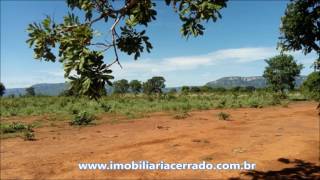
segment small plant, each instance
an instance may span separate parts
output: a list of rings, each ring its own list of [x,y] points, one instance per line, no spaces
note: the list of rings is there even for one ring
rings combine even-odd
[[[254,99],[249,99],[249,103],[248,101],[249,105],[249,107],[254,108],[262,108],[263,107],[259,102],[258,100]]]
[[[219,119],[222,120],[229,120],[230,116],[230,114],[224,112],[220,112],[218,115]]]
[[[218,108],[224,108],[226,105],[226,99],[223,99],[219,101],[217,107]]]
[[[102,108],[104,112],[109,112],[111,109],[112,108],[111,105],[109,105],[105,103],[101,103],[100,107]]]
[[[29,141],[34,141],[35,140],[35,136],[34,131],[30,125],[28,125],[24,133],[24,140]]]
[[[1,133],[8,134],[19,133],[23,133],[23,136],[25,140],[35,140],[35,137],[34,132],[32,128],[34,126],[30,125],[26,125],[18,122],[13,122],[10,124],[1,124]]]
[[[175,114],[174,118],[177,119],[184,119],[190,116],[190,115],[187,111],[184,111],[180,112],[176,114]]]
[[[89,125],[94,119],[95,121],[95,117],[87,112],[85,111],[83,111],[81,112],[74,116],[76,117],[70,122],[70,125]]]
[[[1,124],[1,132],[5,134],[6,133],[12,133],[19,132],[23,130],[27,129],[27,126],[21,123],[17,122],[13,122],[10,124]]]

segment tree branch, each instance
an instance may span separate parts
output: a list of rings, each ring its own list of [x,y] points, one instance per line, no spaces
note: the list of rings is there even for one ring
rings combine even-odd
[[[117,18],[112,26],[110,30],[111,30],[112,34],[112,42],[114,50],[115,56],[116,56],[115,63],[116,61],[122,70],[122,66],[119,60],[116,46],[116,33],[115,28],[118,23],[119,23],[121,16]]]
[[[126,12],[127,11],[132,8],[132,7],[138,3],[138,0],[131,0],[122,8],[117,10],[113,10],[111,11],[118,14],[119,13],[120,13],[122,17]]]

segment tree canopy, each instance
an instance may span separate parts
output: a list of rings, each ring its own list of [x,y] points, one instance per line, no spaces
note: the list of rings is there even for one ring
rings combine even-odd
[[[315,62],[315,69],[320,70],[320,0],[292,0],[288,5],[284,15],[281,19],[281,25],[280,29],[281,33],[279,45],[282,51],[297,50],[302,50],[306,54],[311,53],[309,52],[314,51],[319,55]]]
[[[131,90],[133,93],[137,93],[141,92],[142,86],[141,82],[137,80],[134,80],[130,81],[129,85]]]
[[[65,78],[70,79],[71,89],[78,91],[80,95],[85,95],[95,99],[99,98],[106,83],[110,85],[113,78],[110,66],[116,63],[121,66],[118,56],[118,51],[128,54],[133,56],[135,60],[139,58],[144,51],[150,52],[153,47],[146,32],[149,23],[155,20],[157,13],[155,7],[156,5],[155,0],[126,0],[122,1],[106,0],[66,0],[67,5],[71,10],[77,9],[84,13],[84,18],[76,16],[72,10],[65,17],[62,23],[56,23],[51,17],[47,16],[42,22],[29,24],[27,29],[29,37],[27,41],[30,47],[33,47],[35,58],[41,60],[54,62],[58,60],[64,65]],[[196,1],[184,0],[165,0],[166,5],[173,8],[182,22],[181,32],[184,37],[203,35],[205,29],[204,22],[212,21],[214,22],[221,18],[220,10],[226,7],[226,0],[200,0]],[[109,31],[111,35],[102,42],[96,42],[98,33],[92,26],[99,21],[112,22]],[[104,56],[107,51],[114,53],[114,59],[105,60]],[[123,2],[122,7],[118,8],[120,6],[115,4]]]
[[[116,81],[113,83],[114,89],[114,93],[121,93],[119,94],[127,93],[129,89],[129,84],[127,80],[126,79],[123,79]]]
[[[188,93],[190,91],[190,87],[188,86],[182,86],[181,91],[183,93]]]
[[[26,91],[26,95],[29,96],[35,96],[36,95],[34,87],[30,87],[25,89]]]
[[[277,92],[279,92],[283,94],[285,90],[291,90],[294,88],[295,84],[295,77],[299,76],[300,72],[303,67],[301,64],[297,64],[293,57],[294,56],[282,54],[277,56],[276,56],[266,60],[267,66],[264,72],[263,77],[266,78],[268,84],[271,88],[273,90]]]
[[[143,83],[143,89],[144,93],[148,94],[155,93],[162,93],[162,89],[165,88],[165,81],[164,77],[159,76],[155,76]]]

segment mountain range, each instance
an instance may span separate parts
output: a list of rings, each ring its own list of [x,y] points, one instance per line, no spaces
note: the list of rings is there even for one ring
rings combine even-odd
[[[239,86],[241,87],[252,86],[256,88],[263,88],[267,86],[267,83],[265,78],[261,76],[242,77],[238,76],[233,76],[231,77],[225,77],[218,79],[214,81],[209,82],[205,85],[213,87],[219,87],[230,88]],[[296,87],[300,87],[305,79],[306,79],[306,76],[298,76],[295,81],[295,85]]]
[[[219,87],[230,88],[239,86],[241,87],[252,86],[256,88],[261,88],[266,87],[266,79],[261,76],[242,77],[238,76],[233,76],[231,77],[225,77],[206,83],[205,85],[213,87]],[[69,85],[66,83],[44,83],[40,84],[37,84],[33,85],[36,94],[40,94],[44,95],[55,96],[59,95],[62,92],[67,89]],[[17,96],[26,94],[25,88],[8,88],[5,92],[4,96],[14,95]],[[299,87],[303,82],[306,78],[306,76],[300,76],[296,78],[296,87]],[[113,87],[106,87],[107,92],[110,93],[113,91]],[[172,88],[167,88],[163,91],[167,92]],[[181,89],[180,87],[176,87],[177,90]]]

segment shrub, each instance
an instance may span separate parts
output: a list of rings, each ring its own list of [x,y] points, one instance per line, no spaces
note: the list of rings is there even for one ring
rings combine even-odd
[[[226,99],[223,99],[219,101],[217,107],[218,108],[224,108],[226,105]]]
[[[303,93],[307,98],[320,101],[320,72],[314,72],[310,74],[304,82],[301,88]]]
[[[95,121],[95,117],[87,112],[85,111],[81,111],[83,112],[78,113],[70,123],[70,125],[86,125],[90,124],[94,119]]]
[[[104,112],[109,112],[111,109],[112,108],[111,105],[109,105],[105,103],[101,103],[100,107],[102,108]]]
[[[230,116],[230,114],[224,112],[220,112],[218,115],[219,119],[222,120],[229,120]]]
[[[21,123],[17,122],[13,122],[9,124],[1,124],[1,133],[7,134],[12,133],[23,133],[25,141],[26,140],[35,140],[35,137],[34,132],[32,128],[32,125],[25,125]]]
[[[72,109],[72,114],[78,114],[79,112],[79,110],[77,109]]]
[[[27,126],[21,123],[17,122],[13,122],[10,124],[1,124],[1,132],[4,133],[10,133],[21,132],[23,130],[27,129]]]
[[[249,102],[249,107],[256,108],[260,108],[263,106],[261,105],[260,105],[258,101],[254,99],[250,99]]]
[[[35,140],[35,136],[34,131],[30,125],[29,124],[24,132],[24,140],[32,141]]]

